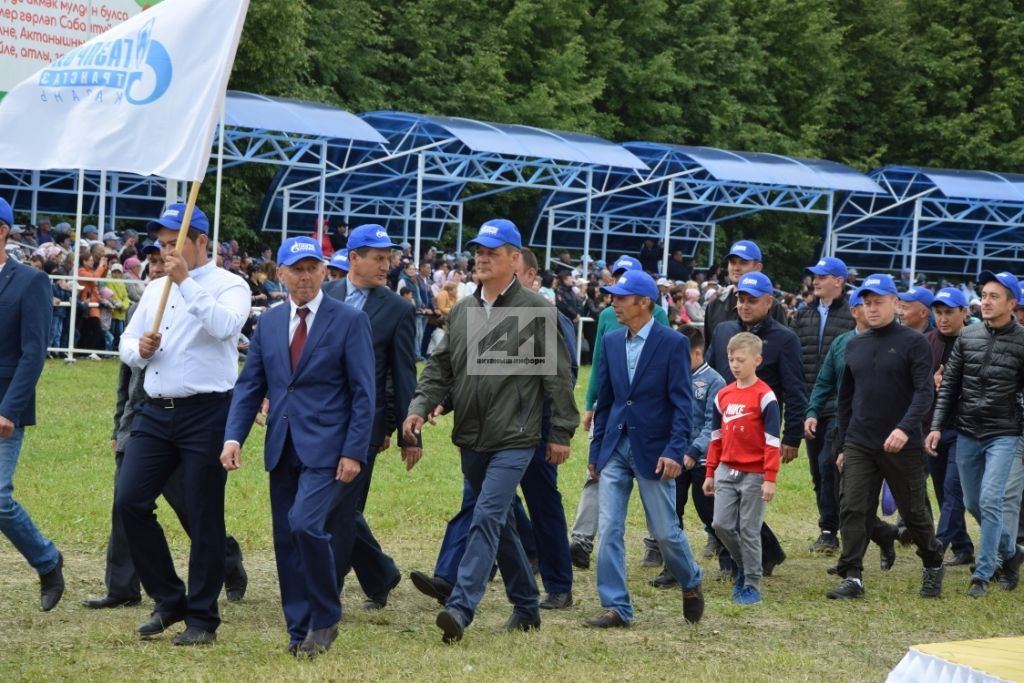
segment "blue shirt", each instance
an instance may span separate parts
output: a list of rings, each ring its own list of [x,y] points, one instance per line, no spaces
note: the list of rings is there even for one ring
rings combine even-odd
[[[645,343],[655,321],[652,317],[635,335],[627,335],[625,346],[628,376],[631,383],[634,377],[635,371]]]
[[[350,278],[347,278],[346,286],[347,290],[345,302],[359,310],[362,310],[368,297],[368,290],[357,287]]]
[[[819,317],[818,353],[820,354],[824,332],[830,306],[822,304],[819,299],[818,307]]]

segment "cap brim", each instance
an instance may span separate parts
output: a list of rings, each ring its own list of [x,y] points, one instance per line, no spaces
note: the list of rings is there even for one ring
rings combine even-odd
[[[603,286],[599,289],[604,293],[614,295],[629,295],[635,293],[630,291],[626,288],[615,285],[609,286]]]
[[[914,295],[909,293],[904,292],[896,294],[901,301],[908,302],[919,301]]]
[[[731,251],[726,255],[726,259],[733,256],[745,260],[759,262],[761,258],[752,258],[750,254]]]
[[[507,244],[507,245],[515,247],[515,245],[497,238],[493,238],[485,236],[483,237],[479,237],[467,242],[467,246],[479,245],[488,248],[496,248]]]
[[[891,291],[883,290],[879,288],[877,289],[871,286],[863,286],[860,288],[861,296],[866,293],[871,293],[883,296],[896,293]]]
[[[359,244],[354,246],[350,245],[347,247],[351,250],[362,248],[385,249],[401,249],[402,247],[387,241],[383,241],[381,242],[376,242],[363,244]]]
[[[735,291],[745,293],[751,296],[758,297],[771,295],[771,292],[762,292],[757,290],[741,287],[737,287]]]

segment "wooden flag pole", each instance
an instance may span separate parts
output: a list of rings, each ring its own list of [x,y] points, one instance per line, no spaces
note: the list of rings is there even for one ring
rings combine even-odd
[[[176,251],[180,253],[184,246],[193,212],[201,186],[201,181],[193,181],[190,190],[187,202],[175,246]],[[167,276],[151,332],[158,333],[171,289],[172,283],[171,277]]]

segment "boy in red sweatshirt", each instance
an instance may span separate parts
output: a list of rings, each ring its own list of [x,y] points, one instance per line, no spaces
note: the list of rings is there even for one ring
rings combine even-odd
[[[744,606],[761,603],[760,584],[762,573],[760,531],[768,502],[774,497],[780,461],[780,409],[777,399],[768,385],[757,377],[756,370],[761,361],[762,340],[754,334],[743,332],[731,337],[727,347],[729,366],[736,381],[720,389],[715,399],[711,441],[708,452],[703,492],[714,497],[713,530],[737,564],[733,595],[733,601]]]

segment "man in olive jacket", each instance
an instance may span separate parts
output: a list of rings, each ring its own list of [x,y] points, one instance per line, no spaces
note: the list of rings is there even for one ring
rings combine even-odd
[[[543,297],[522,286],[514,275],[522,250],[521,236],[512,222],[501,218],[484,222],[476,239],[476,270],[480,286],[473,296],[465,297],[452,308],[446,334],[424,368],[402,429],[406,439],[416,439],[428,414],[447,397],[454,409],[453,443],[460,448],[463,475],[478,497],[464,554],[451,595],[436,620],[446,644],[460,640],[486,590],[488,579],[496,559],[514,612],[506,624],[506,630],[532,630],[540,627],[539,593],[511,513],[512,498],[540,440],[544,398],[551,399],[552,412],[547,457],[552,464],[561,464],[569,455],[571,438],[580,420],[572,391],[569,356],[552,308]],[[504,319],[516,323],[517,333],[530,320],[518,320],[515,308],[543,309],[535,318],[550,319],[527,346],[533,359],[547,361],[541,366],[488,364],[476,355],[503,344],[501,339],[480,335]],[[504,336],[504,347],[516,346],[505,360],[515,360],[518,346],[510,343],[510,334]]]
[[[1003,501],[1021,430],[1022,415],[1017,396],[1024,386],[1024,329],[1017,323],[1013,312],[1020,295],[1018,282],[1013,274],[985,271],[980,274],[982,324],[965,327],[955,342],[944,370],[925,448],[935,454],[943,430],[951,426],[957,430],[956,453],[965,506],[980,525],[979,550],[968,593],[971,597],[980,598],[987,593],[990,582],[999,570],[1001,587],[1008,590],[1016,588],[1024,555],[1024,547],[1015,545],[1014,530],[1003,528]]]

